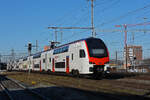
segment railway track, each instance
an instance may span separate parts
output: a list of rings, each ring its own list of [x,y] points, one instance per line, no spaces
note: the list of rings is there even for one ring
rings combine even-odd
[[[140,100],[149,100],[149,97],[148,99],[146,94],[146,96],[139,96],[141,95],[146,91],[149,86],[145,86],[145,85],[141,87],[141,83],[136,84],[136,83],[125,82],[120,80],[93,80],[89,79],[73,78],[65,77],[61,76],[59,77],[54,75],[40,74],[36,74],[32,73],[30,77],[30,80],[37,82],[37,86],[40,85],[42,86],[42,84],[50,84],[50,87],[47,85],[47,87],[42,88],[42,87],[34,89],[35,90],[39,93],[46,96],[46,97],[50,97],[53,100],[66,100],[65,98],[72,95],[78,95],[75,97],[71,97],[72,99],[67,99],[67,100],[71,100],[77,97],[77,96],[81,96],[80,95],[84,97],[86,94],[87,98],[86,96],[87,99],[76,99],[79,100],[100,100],[98,99],[105,100],[111,100],[109,99],[116,100],[127,100],[125,99],[131,100],[135,100],[133,99]],[[21,81],[23,80],[21,79],[27,79],[25,78],[27,74],[23,73],[15,73],[16,79],[15,77],[13,78]],[[126,92],[123,90],[128,91],[134,92],[137,90],[142,93],[142,94],[139,93],[140,95],[131,95]],[[27,84],[31,82],[28,81],[22,81],[24,82]],[[117,89],[122,89],[123,92],[119,92],[122,91]],[[13,75],[12,72],[10,75]],[[144,89],[142,90],[138,90],[139,89]],[[150,94],[147,92],[144,93],[148,93],[148,95]],[[107,83],[111,83],[110,85]],[[136,90],[134,91],[134,87]],[[88,99],[91,98],[93,99]],[[9,75],[7,76],[9,77]],[[139,86],[140,84],[140,88]],[[68,91],[69,89],[69,93]],[[138,86],[135,86],[136,85]],[[106,92],[103,92],[104,91]],[[95,98],[97,99],[94,99]]]
[[[1,84],[3,88],[4,91],[5,89],[5,92],[9,98],[7,99],[10,100],[21,100],[17,98],[16,98],[12,92],[11,94],[11,88],[13,84],[13,87],[15,87],[15,90],[21,90],[17,88],[21,88],[19,87],[23,88],[23,90],[28,92],[29,94],[30,92],[30,96],[32,93],[32,96],[40,97],[38,99],[36,98],[34,99],[33,97],[29,96],[28,95],[29,99],[28,98],[24,99],[20,99],[23,100],[28,100],[26,99],[31,100],[51,100],[49,99],[48,99],[43,96],[42,97],[40,92],[40,95],[29,89],[20,84],[15,80],[1,76],[0,75],[1,83]],[[109,96],[105,94],[100,94],[98,97],[99,99],[104,100],[111,100],[109,99],[116,100],[123,100],[121,99],[120,99],[114,96],[110,96],[109,94]],[[95,93],[91,93],[80,90],[73,88],[70,90],[75,91],[80,94],[80,93],[88,95],[90,97],[91,97],[94,99],[92,100],[97,100],[97,96],[96,99],[93,98],[94,97],[97,95]],[[14,89],[14,88],[12,89],[13,91]],[[2,82],[5,81],[7,82]],[[54,84],[56,83],[51,83]],[[15,95],[17,96],[16,93]],[[26,94],[21,94],[24,95]],[[7,85],[7,89],[6,87]],[[43,93],[42,95],[44,95]]]
[[[12,96],[10,94],[9,91],[2,84],[0,84],[1,91],[5,92],[5,95],[3,94],[3,98],[8,99],[8,100],[13,100]],[[5,96],[5,97],[4,97]]]
[[[31,90],[20,84],[15,80],[1,76],[0,77],[1,80],[0,85],[1,87],[5,93],[7,97],[7,100],[51,100],[47,98],[46,98],[40,94],[36,92]],[[109,99],[118,100],[123,100],[121,99],[120,99],[114,96],[110,96],[103,94],[102,94],[98,96],[100,97],[99,98],[102,100],[111,100]],[[21,87],[24,92],[20,94],[19,92],[19,94],[17,93],[13,93],[13,91],[19,91],[20,93],[21,88],[20,90]],[[79,90],[73,89],[71,90],[81,93],[85,94],[84,93],[84,92]],[[87,95],[89,95],[93,97],[96,95],[92,93],[87,93]],[[17,97],[19,96],[23,97],[21,98]],[[94,98],[93,100],[95,100]],[[27,97],[24,97],[25,96]]]
[[[1,89],[5,94],[6,97],[7,95],[7,100],[50,100],[52,99],[47,98],[39,93],[28,88],[19,83],[14,80],[7,78],[3,76],[0,76],[0,85]]]

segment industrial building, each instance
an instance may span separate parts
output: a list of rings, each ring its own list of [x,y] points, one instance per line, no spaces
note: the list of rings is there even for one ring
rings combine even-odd
[[[134,65],[135,64],[136,65],[140,63],[138,62],[142,60],[142,54],[143,56],[142,51],[142,46],[129,45],[129,46],[126,47],[128,48],[124,48],[124,66],[123,66],[125,70],[126,68],[126,59],[127,61],[127,68],[129,68],[129,67]]]

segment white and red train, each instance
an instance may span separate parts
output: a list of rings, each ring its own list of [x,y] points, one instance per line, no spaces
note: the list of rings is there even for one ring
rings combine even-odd
[[[70,73],[75,75],[80,74],[95,74],[104,72],[104,68],[105,64],[109,62],[109,55],[108,50],[106,46],[102,40],[98,38],[94,38],[90,37],[92,38],[88,38],[80,40],[79,40],[63,45],[57,47],[53,49],[35,54],[31,56],[26,57],[17,61],[13,69],[16,70],[29,70],[42,72],[43,71],[60,72],[64,72],[68,74]]]

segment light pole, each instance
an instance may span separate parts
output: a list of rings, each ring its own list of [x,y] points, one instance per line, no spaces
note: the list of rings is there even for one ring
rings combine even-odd
[[[127,73],[127,53],[128,55],[127,50],[127,25],[125,24],[123,25],[116,25],[116,27],[124,27],[125,39],[124,40],[125,52],[125,67]]]

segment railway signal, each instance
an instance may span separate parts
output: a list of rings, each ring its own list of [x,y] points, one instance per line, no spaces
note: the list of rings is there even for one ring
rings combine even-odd
[[[28,43],[28,51],[31,52],[32,48],[32,43]]]
[[[36,49],[36,54],[38,51],[38,46],[39,48],[38,43],[38,41],[36,39],[36,45],[31,45],[33,44],[29,42],[28,45],[26,45],[24,46],[28,48],[28,55],[31,55],[32,48],[35,47]]]
[[[33,44],[29,42],[28,44],[29,45],[24,47],[28,47],[28,51],[29,63],[29,68],[28,73],[30,76],[30,72],[31,68],[30,70],[31,65],[30,67],[31,63],[30,57],[31,55],[32,47],[36,47],[32,45]]]

